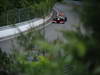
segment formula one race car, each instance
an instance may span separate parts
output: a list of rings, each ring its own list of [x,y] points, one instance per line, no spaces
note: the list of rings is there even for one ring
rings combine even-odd
[[[53,17],[52,23],[56,23],[63,24],[67,21],[67,17],[59,16],[54,18]]]

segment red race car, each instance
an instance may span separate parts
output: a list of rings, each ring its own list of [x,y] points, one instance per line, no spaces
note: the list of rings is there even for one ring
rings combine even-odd
[[[52,23],[58,23],[63,24],[67,21],[67,17],[58,16],[58,17],[53,18]]]

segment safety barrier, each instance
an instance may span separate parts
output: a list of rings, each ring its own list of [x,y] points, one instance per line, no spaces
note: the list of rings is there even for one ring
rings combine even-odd
[[[45,22],[49,20],[53,14],[53,12],[48,16],[44,18],[46,19],[41,18],[43,19],[39,19],[34,21],[34,19],[32,20],[27,21],[15,24],[14,26],[5,26],[1,28],[0,29],[0,41],[6,40],[14,37],[21,32],[25,32],[30,29],[33,28],[37,27],[41,25]]]

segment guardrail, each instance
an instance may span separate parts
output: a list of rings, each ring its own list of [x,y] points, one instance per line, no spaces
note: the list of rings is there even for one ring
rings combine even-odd
[[[16,35],[22,32],[26,32],[28,30],[32,28],[34,28],[39,26],[50,19],[53,14],[53,12],[48,16],[44,18],[46,19],[38,19],[37,21],[31,20],[19,23],[18,23],[13,26],[8,26],[10,25],[2,27],[0,29],[0,41],[2,41],[15,37],[15,35]]]

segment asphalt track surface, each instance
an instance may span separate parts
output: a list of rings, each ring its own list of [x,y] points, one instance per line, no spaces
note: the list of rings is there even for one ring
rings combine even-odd
[[[44,28],[43,27],[43,31],[46,33],[44,33],[45,39],[49,41],[50,42],[52,42],[54,40],[59,39],[63,40],[64,39],[62,33],[58,31],[61,30],[74,30],[75,28],[74,29],[73,25],[77,25],[81,23],[80,22],[79,15],[75,12],[73,10],[73,6],[66,5],[58,3],[53,7],[56,8],[59,12],[63,12],[64,14],[67,18],[67,22],[64,23],[66,24],[55,24],[51,23],[47,26]],[[17,48],[18,47],[16,43],[12,43],[17,41],[15,39],[14,37],[13,39],[11,39],[3,41],[0,42],[0,49],[1,47],[3,51],[10,52],[11,49],[13,48]]]
[[[79,25],[80,24],[79,15],[77,13],[73,11],[73,7],[72,6],[66,6],[66,5],[60,4],[58,3],[55,5],[55,8],[59,11],[59,14],[60,12],[63,12],[65,16],[67,17],[67,22],[65,22],[65,24],[55,24],[55,23],[52,23],[52,24],[48,25],[48,27],[45,28],[45,34],[44,34],[46,39],[48,40],[49,42],[52,42],[53,40],[60,39],[60,40],[63,40],[64,39],[62,33],[60,32],[60,30],[75,30],[75,27],[74,27],[75,25]],[[74,25],[74,26],[73,25]]]

